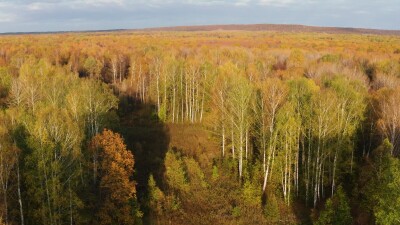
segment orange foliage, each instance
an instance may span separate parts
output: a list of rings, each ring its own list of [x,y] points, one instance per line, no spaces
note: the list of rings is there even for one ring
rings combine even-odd
[[[123,139],[120,135],[109,130],[105,129],[102,133],[95,136],[92,140],[92,146],[101,149],[99,156],[100,170],[100,194],[102,201],[98,214],[100,224],[133,224],[134,217],[132,214],[133,210],[131,204],[136,197],[136,192],[135,183],[130,178],[133,174],[134,158],[131,152],[127,149]]]

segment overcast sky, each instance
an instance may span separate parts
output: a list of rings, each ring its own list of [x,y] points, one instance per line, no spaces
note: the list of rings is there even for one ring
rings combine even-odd
[[[230,24],[245,24],[262,23],[285,24],[300,24],[309,25],[372,28],[389,29],[400,29],[400,0],[129,0],[19,0],[0,0],[0,32],[64,31],[74,30],[123,29],[183,25]]]

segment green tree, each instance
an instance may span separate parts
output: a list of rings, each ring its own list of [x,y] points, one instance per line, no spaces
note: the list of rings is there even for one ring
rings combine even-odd
[[[335,195],[331,198],[326,201],[325,208],[320,213],[320,215],[318,219],[315,224],[320,225],[347,225],[352,224],[352,218],[350,212],[350,208],[349,204],[348,199],[342,187],[340,186],[339,186],[336,191]]]
[[[0,183],[2,202],[0,209],[5,224],[9,224],[9,203],[10,187],[14,184],[11,182],[12,178],[13,172],[17,166],[19,157],[20,151],[15,145],[12,140],[12,133],[10,132],[11,128],[11,124],[10,119],[6,113],[0,111]]]
[[[378,149],[374,151],[375,162],[376,168],[376,176],[374,181],[370,185],[370,190],[372,190],[372,195],[371,202],[378,202],[374,205],[373,209],[377,224],[387,225],[392,224],[396,224],[400,222],[400,162],[398,158],[392,157],[390,153],[393,147],[386,138],[382,145]]]
[[[166,167],[165,177],[169,187],[176,191],[182,191],[184,192],[189,191],[189,185],[188,183],[186,171],[185,172],[183,161],[179,155],[171,150],[170,150],[166,153],[165,162],[165,169]]]
[[[84,65],[83,65],[86,70],[89,74],[90,77],[97,78],[99,75],[101,71],[101,67],[102,67],[101,63],[97,61],[94,57],[90,56],[85,60]]]
[[[154,179],[153,175],[151,174],[148,181],[148,205],[151,219],[157,219],[157,220],[159,224],[159,220],[163,215],[163,204],[165,196],[163,192],[158,188],[155,180]]]
[[[280,211],[278,202],[277,198],[273,193],[269,194],[268,193],[266,203],[264,207],[264,214],[268,222],[269,220],[270,224],[278,224],[280,219]]]

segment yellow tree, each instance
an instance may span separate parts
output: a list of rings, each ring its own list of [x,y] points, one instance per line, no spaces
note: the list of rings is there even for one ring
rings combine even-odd
[[[263,156],[263,166],[264,176],[263,190],[264,192],[267,184],[268,177],[272,175],[271,166],[273,163],[275,154],[276,146],[276,133],[275,129],[276,125],[276,119],[278,112],[280,108],[284,103],[286,99],[288,91],[286,86],[281,80],[274,78],[270,78],[260,83],[259,90],[260,90],[259,99],[257,106],[257,110],[259,115],[258,120],[259,129],[259,133],[258,133]]]
[[[388,138],[393,146],[391,153],[392,155],[396,155],[399,153],[400,143],[400,131],[399,133],[400,127],[400,105],[398,104],[398,100],[400,96],[400,88],[395,89],[391,89],[383,88],[377,92],[378,110],[379,119],[378,122],[378,127],[381,129],[384,136]]]

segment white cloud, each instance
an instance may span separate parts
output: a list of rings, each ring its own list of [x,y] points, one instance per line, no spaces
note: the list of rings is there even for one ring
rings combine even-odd
[[[266,6],[285,7],[298,6],[302,6],[312,4],[318,4],[318,3],[327,5],[328,4],[334,3],[335,1],[335,0],[330,0],[324,1],[324,3],[319,2],[321,1],[315,0],[259,0],[258,3],[260,5]],[[337,1],[341,1],[340,0],[336,0]]]
[[[0,23],[9,23],[15,21],[17,17],[16,16],[16,15],[9,13],[0,13]]]
[[[51,8],[51,3],[41,2],[33,2],[35,3],[31,3],[26,5],[26,9],[32,11],[38,11],[47,9]]]
[[[279,6],[286,6],[291,5],[297,2],[294,0],[260,0],[259,3],[260,5],[264,5]]]
[[[245,6],[249,5],[250,2],[251,4],[251,1],[249,0],[239,0],[233,5],[240,6]]]
[[[367,11],[363,10],[359,10],[355,11],[355,14],[371,14]]]
[[[242,6],[251,5],[254,3],[280,5],[286,4],[291,2],[294,0],[0,0],[0,14],[1,12],[2,5],[6,6],[23,7],[29,10],[36,11],[41,10],[45,10],[54,7],[82,8],[91,6],[96,7],[119,6],[131,6],[150,7],[177,4],[187,5],[202,6],[225,5],[238,6]]]
[[[79,0],[75,2],[78,3],[82,3],[88,5],[98,6],[111,5],[117,5],[121,6],[126,4],[128,2],[125,0]]]

